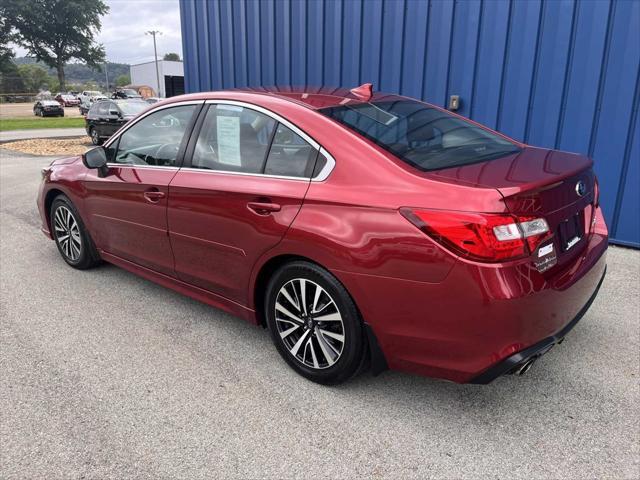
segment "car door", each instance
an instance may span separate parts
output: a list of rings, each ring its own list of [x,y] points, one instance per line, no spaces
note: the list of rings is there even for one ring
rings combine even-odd
[[[176,173],[194,121],[202,102],[186,102],[173,106],[166,106],[147,114],[135,122],[107,146],[108,170],[105,175],[95,170],[90,170],[85,179],[86,195],[85,205],[88,212],[91,229],[98,247],[111,254],[164,274],[174,276],[174,262],[167,231],[167,218],[166,214],[168,187],[169,183]]]
[[[186,154],[184,165],[172,180],[169,189],[168,222],[170,238],[174,251],[176,274],[182,280],[245,304],[249,277],[257,259],[281,240],[300,208],[309,185],[311,172],[317,157],[317,144],[293,126],[284,126],[284,120],[258,107],[239,104],[209,103],[202,113]],[[284,146],[276,147],[277,139],[286,137],[296,139],[298,145],[288,149],[290,165],[283,165]],[[264,174],[271,164],[271,175]]]

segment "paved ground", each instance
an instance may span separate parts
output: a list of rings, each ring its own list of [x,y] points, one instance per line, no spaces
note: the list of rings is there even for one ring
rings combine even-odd
[[[0,160],[0,264],[1,268],[0,373],[0,478],[326,478],[636,478],[640,475],[639,312],[640,252],[616,248],[610,249],[608,278],[591,310],[561,346],[548,353],[524,378],[506,377],[488,386],[464,386],[391,372],[374,379],[367,375],[338,388],[320,387],[297,376],[280,360],[264,331],[109,265],[87,272],[73,271],[59,257],[54,245],[41,235],[34,202],[40,170],[50,159],[10,156],[4,151]]]
[[[28,102],[24,103],[3,103],[0,107],[0,118],[28,117],[33,116],[33,106],[35,102]],[[65,107],[65,117],[81,117],[79,109],[76,105],[75,107]]]
[[[83,128],[45,128],[43,129],[34,129],[18,130],[0,131],[0,142],[37,138],[59,138],[66,137],[87,136],[86,130]]]

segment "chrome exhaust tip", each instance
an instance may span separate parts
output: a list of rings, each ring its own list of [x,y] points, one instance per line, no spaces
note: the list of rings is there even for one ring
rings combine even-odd
[[[535,356],[537,357],[532,357],[528,359],[520,365],[517,369],[515,373],[520,376],[521,376],[528,372],[537,359],[539,357]]]

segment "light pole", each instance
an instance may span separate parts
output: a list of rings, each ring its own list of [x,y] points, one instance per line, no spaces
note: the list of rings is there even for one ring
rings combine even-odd
[[[106,61],[104,65],[105,69],[106,87],[105,91],[106,91],[107,94],[109,90],[109,80],[107,68],[108,68],[108,64]]]
[[[156,39],[156,35],[162,35],[162,32],[154,30],[152,30],[150,31],[145,32],[145,34],[154,36],[153,37],[154,49],[155,63],[157,82],[157,94],[160,98],[161,96],[160,83],[160,77],[159,72],[157,52]]]

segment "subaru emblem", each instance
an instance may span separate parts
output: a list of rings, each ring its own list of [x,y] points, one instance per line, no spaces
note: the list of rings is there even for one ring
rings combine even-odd
[[[581,197],[586,193],[586,185],[584,181],[581,180],[576,183],[576,185],[575,190],[578,196]]]

